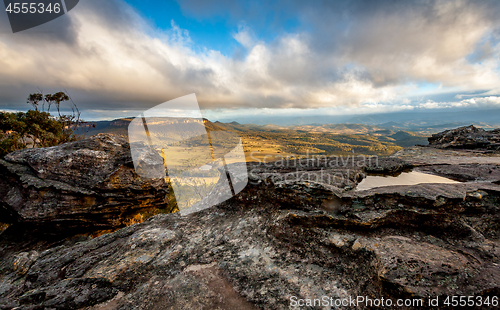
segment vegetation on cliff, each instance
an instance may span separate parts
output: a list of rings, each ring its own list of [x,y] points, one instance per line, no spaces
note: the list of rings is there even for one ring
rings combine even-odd
[[[76,131],[81,128],[88,128],[94,125],[80,119],[80,113],[75,103],[71,101],[70,106],[72,112],[69,114],[61,114],[61,103],[70,101],[70,97],[65,92],[60,92],[53,94],[34,93],[29,95],[26,102],[34,108],[26,112],[0,112],[0,158],[11,152],[25,148],[48,147],[80,139],[82,135],[77,135]],[[51,107],[55,107],[58,115],[52,115],[50,112]]]

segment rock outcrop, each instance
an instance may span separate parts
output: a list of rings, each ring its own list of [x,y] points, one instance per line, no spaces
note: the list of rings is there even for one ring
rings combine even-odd
[[[462,127],[446,131],[432,135],[428,140],[430,146],[440,148],[478,149],[500,151],[500,129],[489,131],[476,127],[472,125],[470,126]]]
[[[57,230],[83,229],[87,231],[94,229],[108,229],[123,226],[124,222],[129,221],[139,212],[153,208],[167,208],[171,205],[168,200],[169,194],[168,185],[163,178],[153,179],[143,179],[135,173],[131,157],[129,144],[125,139],[110,135],[100,134],[90,138],[53,147],[21,150],[8,154],[4,160],[0,160],[0,169],[2,177],[0,181],[0,206],[3,221],[41,225],[47,230],[49,225]]]
[[[331,308],[363,309],[372,308],[366,303],[351,304],[360,296],[374,300],[391,300],[394,308],[399,298],[412,302],[406,309],[421,309],[428,305],[429,299],[439,297],[439,308],[443,308],[447,296],[478,296],[491,302],[500,296],[500,188],[497,177],[500,164],[500,155],[477,152],[441,149],[429,147],[413,147],[374,163],[352,158],[337,165],[317,160],[303,161],[303,166],[248,164],[249,182],[245,189],[222,204],[184,216],[179,213],[159,214],[147,220],[92,239],[81,236],[58,241],[42,239],[22,233],[14,224],[0,235],[0,309],[219,309],[324,309],[313,300],[328,301]],[[464,183],[450,184],[424,184],[409,186],[391,186],[363,191],[353,189],[367,172],[391,173],[411,168],[441,175],[462,175]],[[29,159],[13,161],[6,164],[28,167]],[[294,302],[300,299],[312,306],[294,307]],[[9,173],[19,176],[12,167]]]
[[[0,271],[0,303],[4,308],[37,309],[45,308],[70,309],[289,309],[292,297],[307,299],[320,299],[327,296],[333,300],[359,296],[373,298],[402,298],[421,299],[427,303],[429,297],[458,295],[471,296],[498,296],[500,292],[500,217],[500,186],[489,183],[479,183],[403,186],[360,192],[340,192],[325,185],[301,183],[275,185],[255,176],[245,190],[225,203],[187,216],[178,213],[157,215],[147,221],[92,239],[42,250],[22,250],[4,240],[1,244]],[[361,303],[356,309],[368,308]]]

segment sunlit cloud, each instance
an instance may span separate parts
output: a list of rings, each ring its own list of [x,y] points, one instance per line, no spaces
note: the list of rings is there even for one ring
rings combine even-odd
[[[84,110],[105,110],[132,113],[186,94],[195,93],[202,108],[208,110],[230,111],[236,109],[327,109],[375,112],[405,110],[415,108],[474,107],[498,106],[500,53],[500,22],[497,18],[500,4],[496,2],[442,1],[419,3],[400,3],[387,9],[389,4],[382,1],[377,5],[354,1],[343,8],[329,3],[315,7],[295,2],[286,9],[299,15],[303,25],[269,40],[260,39],[252,19],[236,14],[241,19],[235,29],[230,30],[233,40],[245,48],[245,54],[225,55],[214,49],[199,45],[192,39],[188,30],[182,28],[172,19],[169,30],[161,30],[153,26],[136,11],[121,0],[103,1],[89,0],[82,3],[63,19],[17,35],[1,35],[0,40],[0,96],[4,106],[25,108],[23,97],[39,88],[46,91],[66,89]],[[455,92],[457,102],[444,102],[428,99],[430,95]],[[50,33],[42,40],[39,33]],[[230,8],[238,11],[235,4]]]

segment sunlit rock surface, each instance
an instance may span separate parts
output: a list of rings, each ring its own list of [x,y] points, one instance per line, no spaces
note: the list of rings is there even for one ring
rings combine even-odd
[[[472,125],[445,131],[433,135],[429,139],[429,145],[439,148],[449,148],[472,149],[484,149],[500,152],[500,128],[491,131],[487,131],[481,128],[477,128]]]
[[[88,230],[93,227],[97,229],[107,229],[123,226],[123,222],[131,219],[138,212],[153,208],[160,208],[168,206],[168,187],[164,178],[152,179],[144,179],[136,175],[130,154],[129,144],[125,139],[110,135],[100,134],[89,138],[53,147],[21,150],[7,155],[4,160],[0,160],[0,168],[2,175],[0,179],[0,198],[2,221],[51,226],[54,230],[67,230],[71,228]]]
[[[303,169],[311,173],[311,179],[287,180],[284,175],[297,170],[293,167],[282,167],[249,164],[249,184],[242,192],[222,204],[183,217],[178,213],[156,215],[148,220],[93,239],[81,236],[63,240],[43,240],[15,230],[15,224],[0,235],[0,304],[2,309],[41,309],[45,308],[70,309],[290,309],[290,297],[315,299],[325,296],[336,298],[367,296],[371,298],[420,298],[454,296],[500,296],[500,187],[497,183],[498,158],[491,154],[464,152],[415,147],[399,153],[388,159],[380,159],[380,169],[355,164],[338,167],[327,167],[317,164]],[[354,189],[369,171],[396,172],[409,167],[417,170],[460,179],[465,183],[449,184],[424,184],[409,186],[390,186],[362,191]],[[336,183],[325,182],[325,170],[342,175]]]

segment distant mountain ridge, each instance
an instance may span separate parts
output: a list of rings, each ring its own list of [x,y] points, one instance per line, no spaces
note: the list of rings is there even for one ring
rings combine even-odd
[[[237,133],[242,139],[247,152],[256,151],[261,153],[266,151],[270,154],[292,153],[303,153],[307,150],[314,152],[339,153],[351,152],[375,154],[388,154],[398,150],[402,147],[417,145],[426,145],[428,135],[405,130],[395,126],[386,127],[377,125],[357,124],[321,124],[285,126],[270,124],[266,125],[246,124],[241,124],[235,121],[224,123],[219,121],[213,122],[204,118],[203,122],[207,131],[229,131]],[[152,137],[166,141],[171,139],[178,140],[183,140],[183,132],[190,127],[184,127],[185,120],[181,118],[158,118],[148,121],[149,130],[153,132]],[[134,135],[129,137],[128,128],[132,120],[130,118],[96,122],[96,127],[88,132],[87,136],[103,133],[110,133],[134,140]]]
[[[264,125],[271,124],[285,126],[318,125],[323,124],[353,124],[376,125],[381,127],[394,128],[398,128],[402,130],[436,132],[444,130],[472,124],[484,128],[489,128],[491,129],[500,127],[500,109],[451,111],[444,109],[437,109],[435,110],[418,110],[403,112],[357,115],[312,115],[296,117],[294,116],[276,116],[240,117],[233,119],[220,119],[221,122],[238,121],[238,123]]]
[[[270,116],[248,117],[240,117],[233,119],[221,119],[214,122],[207,120],[206,126],[222,127],[228,130],[239,131],[245,131],[249,129],[293,129],[319,132],[335,129],[342,133],[355,134],[373,132],[377,130],[409,131],[427,135],[459,127],[471,125],[487,129],[500,128],[500,109],[482,110],[476,110],[450,111],[442,109],[434,110],[386,113],[363,115],[319,115],[295,117],[280,117]],[[126,137],[129,124],[133,118],[122,118],[117,120],[95,121],[96,127],[91,129],[87,135],[93,135],[99,133],[110,133]],[[222,130],[220,128],[211,130]]]

